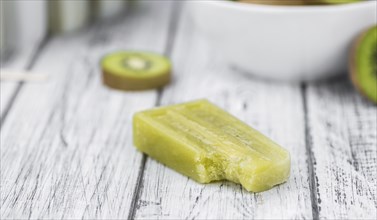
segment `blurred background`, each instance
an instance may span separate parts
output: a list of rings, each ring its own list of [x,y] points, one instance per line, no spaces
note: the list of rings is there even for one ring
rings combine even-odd
[[[93,23],[93,22],[98,21],[116,16],[126,12],[129,4],[128,0],[1,0],[1,9],[0,13],[1,27],[1,42],[0,47],[2,60],[10,56],[12,52],[32,46],[42,40],[48,34],[59,34],[73,32]]]
[[[207,39],[210,44],[229,64],[252,74],[275,80],[301,82],[328,78],[348,71],[348,59],[351,47],[358,36],[369,27],[376,24],[375,0],[244,0],[230,1],[226,0],[210,1],[202,1],[180,1],[186,3],[197,28]],[[77,31],[96,22],[101,22],[127,13],[139,1],[114,0],[1,0],[1,42],[0,46],[1,54],[1,60],[5,60],[17,51],[36,45],[47,36],[70,33]],[[266,4],[272,7],[264,8]]]

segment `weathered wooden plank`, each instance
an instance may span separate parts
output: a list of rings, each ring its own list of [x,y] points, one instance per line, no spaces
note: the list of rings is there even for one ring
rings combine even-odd
[[[308,120],[308,128],[310,136],[310,140],[312,150],[311,154],[315,176],[315,196],[318,202],[319,218],[338,219],[376,219],[377,213],[377,106],[363,99],[351,86],[348,79],[345,77],[330,82],[313,84],[308,87],[307,92]]]
[[[46,47],[32,70],[51,74],[48,82],[37,84],[25,84],[8,115],[1,132],[1,203],[0,214],[2,218],[24,219],[29,218],[54,218],[69,219],[87,218],[124,219],[128,216],[142,156],[132,147],[131,128],[131,120],[133,112],[156,105],[157,91],[133,92],[120,92],[108,89],[101,84],[99,66],[99,61],[106,52],[123,49],[137,49],[161,52],[165,50],[171,13],[171,2],[159,2],[141,1],[126,17],[110,20],[82,33],[55,38]]]
[[[228,182],[220,182],[209,184],[199,184],[151,159],[147,158],[136,214],[136,219],[240,219],[244,218],[267,219],[277,218],[275,219],[312,218],[312,214],[305,146],[305,126],[301,92],[299,86],[266,82],[227,68],[217,57],[212,57],[217,51],[211,51],[206,42],[194,28],[185,11],[178,30],[178,34],[174,48],[172,58],[175,65],[174,82],[163,91],[162,104],[171,104],[199,98],[207,98],[219,105],[272,138],[290,151],[292,158],[292,173],[288,182],[269,191],[257,194],[248,192],[243,189],[239,185]]]
[[[3,71],[4,69],[11,70],[19,70],[17,71],[27,70],[33,64],[33,60],[39,55],[40,44],[23,49],[12,55],[9,59],[2,61],[0,71]],[[10,103],[14,96],[16,91],[19,84],[18,82],[2,81],[0,83],[0,121],[2,121],[3,116],[4,112],[8,108]],[[45,42],[41,42],[42,45]]]

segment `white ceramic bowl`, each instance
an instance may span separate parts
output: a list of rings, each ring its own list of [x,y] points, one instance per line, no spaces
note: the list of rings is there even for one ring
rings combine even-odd
[[[355,3],[335,5],[309,6],[279,6],[251,4],[228,1],[188,1],[190,10],[198,27],[213,43],[219,53],[223,54],[230,64],[248,72],[266,78],[290,81],[303,81],[323,78],[347,71],[347,57],[351,43],[360,32],[377,22],[377,1],[372,0]]]

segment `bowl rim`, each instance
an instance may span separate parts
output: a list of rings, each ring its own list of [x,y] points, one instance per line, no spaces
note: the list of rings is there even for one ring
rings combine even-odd
[[[273,12],[294,13],[323,12],[329,12],[343,10],[349,10],[362,9],[372,7],[377,7],[377,0],[372,0],[357,2],[340,4],[328,5],[268,5],[258,4],[239,2],[228,0],[214,0],[216,1],[209,0],[199,1],[202,3],[207,3],[219,7],[223,7],[230,8],[238,10],[247,11],[258,11]]]

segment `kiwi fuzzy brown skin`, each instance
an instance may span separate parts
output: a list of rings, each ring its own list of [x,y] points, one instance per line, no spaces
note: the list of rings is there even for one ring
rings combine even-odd
[[[368,33],[370,29],[369,27],[368,29],[362,32],[354,41],[352,45],[349,57],[349,73],[350,79],[352,83],[358,92],[366,98],[373,102],[377,105],[377,97],[372,98],[368,96],[368,95],[364,90],[357,77],[358,72],[357,69],[356,56],[357,58],[357,51],[361,43]],[[377,83],[377,78],[376,81]]]
[[[152,89],[160,88],[164,86],[169,83],[170,83],[171,79],[171,74],[170,72],[162,77],[157,77],[148,79],[141,82],[137,80],[130,78],[125,79],[124,77],[117,76],[105,71],[106,70],[102,70],[103,73],[102,76],[104,84],[111,88],[119,90],[134,91],[138,91]]]
[[[325,4],[341,4],[352,3],[359,2],[362,0],[308,0],[310,1],[314,1],[319,2]]]

